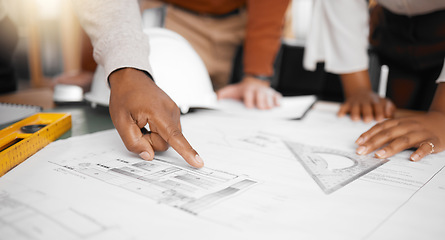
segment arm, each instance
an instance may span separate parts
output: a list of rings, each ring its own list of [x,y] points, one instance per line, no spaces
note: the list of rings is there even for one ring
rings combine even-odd
[[[94,57],[97,63],[103,66],[108,77],[111,90],[110,103],[110,115],[115,126],[128,150],[140,155],[144,160],[151,160],[154,156],[154,151],[164,151],[170,145],[191,165],[197,167],[203,167],[203,161],[190,145],[182,134],[179,118],[180,114],[178,107],[162,90],[157,87],[149,76],[150,68],[148,61],[149,46],[146,35],[142,32],[142,27],[139,9],[136,1],[120,0],[113,1],[99,0],[92,1],[86,0],[75,0],[74,3],[82,26],[90,37],[94,48]],[[140,130],[148,123],[152,133],[143,132]]]
[[[372,91],[368,71],[368,57],[367,53],[368,43],[367,38],[368,14],[366,1],[361,1],[339,0],[335,1],[327,0],[316,0],[314,4],[312,21],[312,25],[309,33],[305,50],[304,63],[305,68],[311,70],[315,70],[316,63],[320,61],[324,61],[326,71],[334,73],[340,74],[342,82],[345,98],[345,102],[340,109],[338,113],[340,117],[350,113],[352,120],[359,120],[362,116],[364,121],[370,121],[374,119],[379,120],[392,115],[395,109],[389,100],[380,97]]]
[[[93,80],[94,72],[97,66],[97,65],[93,57],[93,47],[91,41],[86,33],[82,28],[80,32],[81,36],[81,67],[79,71],[69,72],[65,72],[60,75],[53,78],[53,85],[61,84],[76,85],[81,87],[86,92],[90,91],[91,85]]]
[[[379,123],[366,132],[361,135],[356,142],[360,146],[356,149],[358,154],[367,154],[379,148],[382,148],[375,153],[376,157],[383,158],[389,157],[405,149],[413,147],[417,147],[416,151],[412,153],[410,159],[413,161],[417,161],[429,154],[443,151],[445,148],[445,82],[439,82],[435,95],[429,111],[427,113],[416,116],[389,120]]]
[[[280,46],[281,34],[285,11],[289,4],[289,0],[278,0],[274,1],[262,0],[251,0],[247,2],[248,20],[246,30],[246,36],[244,45],[245,49],[244,58],[244,69],[245,75],[240,83],[225,87],[217,92],[219,98],[233,98],[243,100],[247,107],[256,107],[260,109],[268,109],[278,105],[281,95],[270,87],[270,81],[265,80],[261,77],[271,77],[273,74],[273,66],[276,55]]]

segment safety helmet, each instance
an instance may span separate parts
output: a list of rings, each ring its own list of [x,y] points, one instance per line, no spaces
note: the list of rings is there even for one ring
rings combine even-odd
[[[212,108],[215,106],[217,99],[215,92],[213,91],[212,84],[204,63],[188,41],[178,34],[170,30],[163,28],[150,28],[143,31],[148,35],[150,50],[149,56],[147,56],[152,69],[151,73],[157,85],[176,103],[183,113],[187,113],[190,108],[198,107],[201,108]],[[93,79],[91,91],[85,94],[85,99],[91,103],[94,108],[96,105],[109,106],[110,90],[108,85],[103,67],[99,65],[96,70]]]

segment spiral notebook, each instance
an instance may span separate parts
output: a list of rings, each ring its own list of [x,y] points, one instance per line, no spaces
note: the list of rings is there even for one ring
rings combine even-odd
[[[30,105],[26,105],[7,103],[0,103],[0,125],[2,125],[15,122],[39,112],[43,109],[39,106]]]

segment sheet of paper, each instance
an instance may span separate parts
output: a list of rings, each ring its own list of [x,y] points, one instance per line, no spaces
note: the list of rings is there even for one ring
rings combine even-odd
[[[42,108],[38,106],[26,105],[7,103],[0,103],[0,125],[9,124],[27,117],[39,112],[43,109]]]
[[[445,197],[445,172],[443,167],[440,172],[426,184],[420,188],[418,192],[410,199],[403,204],[398,211],[394,211],[370,236],[369,239],[441,239],[444,235],[443,226],[445,226],[445,209],[443,205]],[[404,225],[405,231],[401,230]],[[399,231],[394,231],[394,229],[399,229]]]
[[[198,170],[188,166],[182,167],[169,162],[169,159],[157,158],[150,162],[135,158],[129,158],[115,151],[109,151],[101,153],[95,154],[93,158],[90,154],[77,158],[64,160],[60,159],[51,162],[61,167],[78,173],[130,191],[151,199],[156,202],[171,206],[193,214],[197,214],[202,210],[239,192],[244,190],[257,183],[256,181],[245,176],[216,170],[208,168]]]
[[[337,108],[319,108],[315,106],[316,111],[312,111],[301,121],[247,121],[224,119],[218,120],[209,116],[201,116],[202,124],[194,119],[195,125],[187,121],[183,122],[190,127],[185,129],[186,133],[196,132],[199,125],[202,130],[199,139],[192,139],[198,147],[207,146],[202,136],[208,135],[212,142],[219,138],[228,140],[214,143],[215,147],[211,149],[207,147],[198,150],[205,159],[213,155],[215,151],[226,158],[236,158],[235,154],[239,154],[238,149],[243,149],[248,153],[242,164],[237,164],[238,169],[263,183],[249,190],[245,195],[249,195],[258,190],[263,194],[256,197],[273,196],[281,196],[273,201],[264,200],[255,204],[251,209],[268,209],[264,213],[254,212],[247,222],[243,222],[244,227],[251,223],[252,229],[263,224],[268,226],[267,230],[261,229],[262,234],[282,232],[285,239],[292,238],[287,236],[302,236],[308,239],[360,239],[370,236],[380,227],[382,223],[415,195],[445,164],[444,154],[431,155],[419,163],[409,161],[409,151],[399,154],[383,165],[333,193],[327,197],[302,166],[293,158],[289,163],[288,152],[278,140],[285,139],[310,145],[354,153],[356,147],[354,143],[358,136],[373,125],[360,122],[353,122],[348,118],[338,119],[335,115]],[[391,228],[395,235],[407,232],[402,224]],[[227,161],[222,158],[214,162],[219,165]],[[438,231],[445,235],[445,230],[436,229],[436,237]],[[256,139],[263,139],[263,144],[258,144]],[[423,221],[429,222],[428,218],[423,218]],[[221,166],[221,168],[230,168],[230,166]],[[255,136],[253,128],[258,131]],[[215,129],[213,135],[210,129]],[[269,219],[266,224],[264,218]],[[413,227],[410,231],[417,231]],[[250,146],[245,145],[250,142]],[[320,231],[320,227],[325,231]]]
[[[253,118],[274,119],[298,119],[302,118],[315,102],[317,97],[313,95],[308,95],[306,96],[283,97],[280,102],[280,106],[272,109],[266,110],[261,110],[254,108],[246,108],[243,102],[229,99],[218,100],[217,104],[215,109],[234,116],[241,117]]]
[[[144,239],[148,236],[170,239],[190,230],[191,224],[206,228],[199,232],[210,234],[214,230],[222,227],[196,217],[198,213],[240,193],[257,182],[244,175],[209,169],[196,170],[184,164],[173,164],[163,160],[147,162],[126,151],[116,131],[112,130],[95,134],[54,142],[0,179],[0,231],[0,235],[6,239]],[[173,226],[178,231],[170,231]]]
[[[301,121],[235,118],[211,111],[193,113],[182,117],[183,133],[205,161],[205,169],[193,170],[172,150],[156,155],[159,160],[148,162],[141,161],[137,156],[126,151],[117,133],[113,130],[54,142],[0,179],[0,236],[8,236],[7,239],[62,239],[145,239],[149,238],[222,239],[234,238],[241,239],[371,239],[397,239],[399,235],[407,239],[418,239],[424,230],[429,230],[428,239],[439,239],[445,236],[443,225],[444,200],[443,187],[445,154],[434,154],[417,163],[408,161],[408,151],[398,155],[378,168],[330,194],[325,194],[287,147],[282,140],[350,152],[355,152],[354,140],[373,124],[355,123],[346,118],[338,119],[335,115],[335,111],[320,109],[311,112]],[[188,208],[191,198],[198,199],[202,208]],[[408,216],[421,227],[405,226],[409,221]],[[152,178],[157,169],[167,177]],[[169,171],[174,168],[178,174]]]

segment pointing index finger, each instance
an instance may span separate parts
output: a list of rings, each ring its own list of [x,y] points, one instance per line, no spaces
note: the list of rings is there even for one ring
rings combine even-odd
[[[204,163],[202,159],[189,143],[184,136],[179,128],[177,128],[169,133],[169,134],[170,135],[165,138],[169,145],[183,157],[185,161],[189,163],[192,167],[200,168],[204,166]]]

